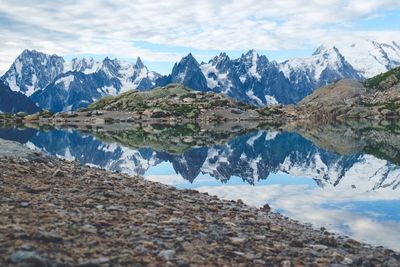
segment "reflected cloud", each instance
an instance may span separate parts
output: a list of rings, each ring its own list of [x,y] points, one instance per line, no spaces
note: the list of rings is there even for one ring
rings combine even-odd
[[[349,190],[342,190],[333,188],[325,189],[311,187],[308,185],[259,185],[253,186],[245,185],[203,186],[195,188],[201,192],[206,192],[212,195],[216,195],[222,199],[233,200],[241,199],[244,202],[249,205],[260,207],[267,203],[275,210],[281,212],[287,216],[305,222],[311,223],[316,227],[325,227],[331,231],[347,235],[370,244],[381,245],[400,251],[400,244],[398,240],[398,235],[400,232],[400,222],[387,219],[382,215],[386,212],[394,212],[391,210],[381,210],[381,214],[364,210],[359,210],[355,207],[358,203],[363,202],[367,203],[370,209],[374,210],[374,204],[384,201],[390,206],[398,207],[399,199],[398,192],[392,190],[368,192],[357,192]],[[396,208],[398,212],[400,208]]]

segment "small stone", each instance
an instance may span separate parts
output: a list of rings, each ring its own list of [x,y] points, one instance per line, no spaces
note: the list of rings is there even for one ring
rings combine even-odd
[[[296,240],[292,240],[289,245],[293,247],[300,247],[298,248],[304,247],[304,245],[302,241]]]
[[[31,206],[30,202],[21,202],[20,205],[20,207],[25,208],[29,207],[30,206]]]
[[[87,224],[88,225],[85,225],[81,228],[83,232],[95,234],[97,233],[97,228],[95,226]]]
[[[175,256],[176,252],[175,250],[162,250],[158,255],[158,257],[163,258],[166,260],[170,260],[171,259]]]
[[[265,204],[262,208],[263,211],[268,212],[272,209],[271,208],[268,204]]]
[[[55,177],[64,177],[65,175],[65,173],[59,169],[57,169],[53,174],[52,176]]]
[[[245,244],[243,243],[247,240],[246,239],[237,237],[234,237],[230,238],[231,243],[236,245],[240,245]]]
[[[17,264],[26,263],[22,265],[24,266],[51,266],[47,259],[44,258],[35,252],[33,251],[17,251],[11,255],[11,262]]]
[[[357,241],[353,239],[349,239],[344,243],[344,247],[349,248],[353,248],[357,247],[361,245],[362,244]]]
[[[108,263],[110,260],[110,258],[106,257],[98,257],[100,258],[93,259],[86,261],[83,262],[78,265],[80,267],[89,267],[96,266]]]
[[[291,267],[292,265],[290,261],[289,260],[285,260],[281,262],[281,267]]]
[[[345,257],[342,261],[341,264],[346,265],[351,265],[353,262],[353,260],[349,258]]]
[[[37,239],[47,242],[56,242],[54,243],[62,242],[63,240],[61,236],[60,236],[56,233],[43,231],[39,231],[36,236]]]

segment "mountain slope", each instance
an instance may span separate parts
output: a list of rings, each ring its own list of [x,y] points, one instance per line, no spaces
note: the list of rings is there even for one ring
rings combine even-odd
[[[87,60],[83,59],[81,61],[73,60],[73,64],[70,67],[75,70],[60,74],[55,80],[43,89],[36,92],[31,97],[40,107],[49,109],[55,112],[74,110],[87,107],[90,104],[100,98],[107,95],[116,95],[120,93],[131,89],[148,90],[154,87],[155,81],[160,75],[147,69],[139,57],[136,64],[125,64],[119,60],[106,58],[101,62],[95,62],[91,59]]]
[[[64,64],[65,62],[63,58],[56,55],[49,55],[33,50],[24,50],[17,58],[11,66],[10,68],[1,78],[13,91],[17,91],[29,96],[36,92],[36,91],[44,88],[54,80],[54,78],[64,71]]]
[[[171,84],[165,87],[159,87],[147,92],[141,92],[134,90],[123,93],[115,97],[106,97],[99,100],[92,104],[89,108],[95,110],[100,110],[126,112],[133,112],[133,117],[160,119],[165,118],[169,120],[174,119],[187,119],[212,120],[248,120],[261,119],[262,115],[251,106],[237,101],[223,94],[208,92],[201,92],[192,90],[180,84]]]
[[[368,79],[364,82],[351,81],[347,80],[342,80],[328,86],[320,88],[302,100],[296,109],[297,114],[296,116],[304,118],[321,119],[364,118],[373,118],[377,119],[388,118],[400,118],[400,102],[399,98],[400,90],[400,67]]]
[[[321,46],[310,58],[291,59],[280,64],[274,61],[269,61],[266,56],[260,55],[255,50],[250,50],[237,59],[230,59],[224,52],[215,57],[207,63],[199,64],[191,54],[183,58],[180,62],[175,64],[171,74],[157,80],[157,84],[161,86],[174,82],[179,83],[199,91],[209,91],[227,94],[235,99],[255,105],[262,106],[280,103],[285,104],[291,104],[296,103],[317,88],[343,78],[360,80],[364,78],[345,60],[336,47],[328,49]]]
[[[11,113],[25,112],[31,114],[32,114],[41,110],[27,97],[21,93],[13,91],[6,85],[0,80],[0,112]]]
[[[372,40],[365,39],[352,43],[341,43],[335,44],[345,57],[348,62],[366,78],[369,78],[394,68],[400,66],[400,45],[393,41],[388,43],[379,42]]]
[[[280,68],[292,85],[292,89],[298,97],[297,101],[300,100],[311,93],[317,88],[324,86],[341,79],[347,79],[362,80],[363,78],[358,71],[355,70],[346,60],[336,47],[328,48],[321,46],[315,51],[311,57],[305,58],[296,58],[288,60],[280,64]]]

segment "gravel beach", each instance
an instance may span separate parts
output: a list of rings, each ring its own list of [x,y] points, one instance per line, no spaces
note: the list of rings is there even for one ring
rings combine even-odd
[[[323,229],[317,230],[271,211],[267,205],[260,209],[250,207],[240,201],[224,201],[212,196],[192,190],[181,190],[158,183],[146,181],[140,177],[131,177],[49,157],[37,152],[31,151],[15,143],[1,140],[0,165],[0,266],[286,266],[400,266],[400,254],[382,247],[374,247],[332,234]]]

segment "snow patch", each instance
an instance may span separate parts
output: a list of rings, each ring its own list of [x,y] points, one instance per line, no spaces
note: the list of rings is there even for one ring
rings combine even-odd
[[[70,86],[70,83],[74,81],[74,75],[69,75],[64,77],[63,77],[57,80],[55,83],[57,85],[61,83],[65,84],[63,85],[65,90],[68,90]]]

